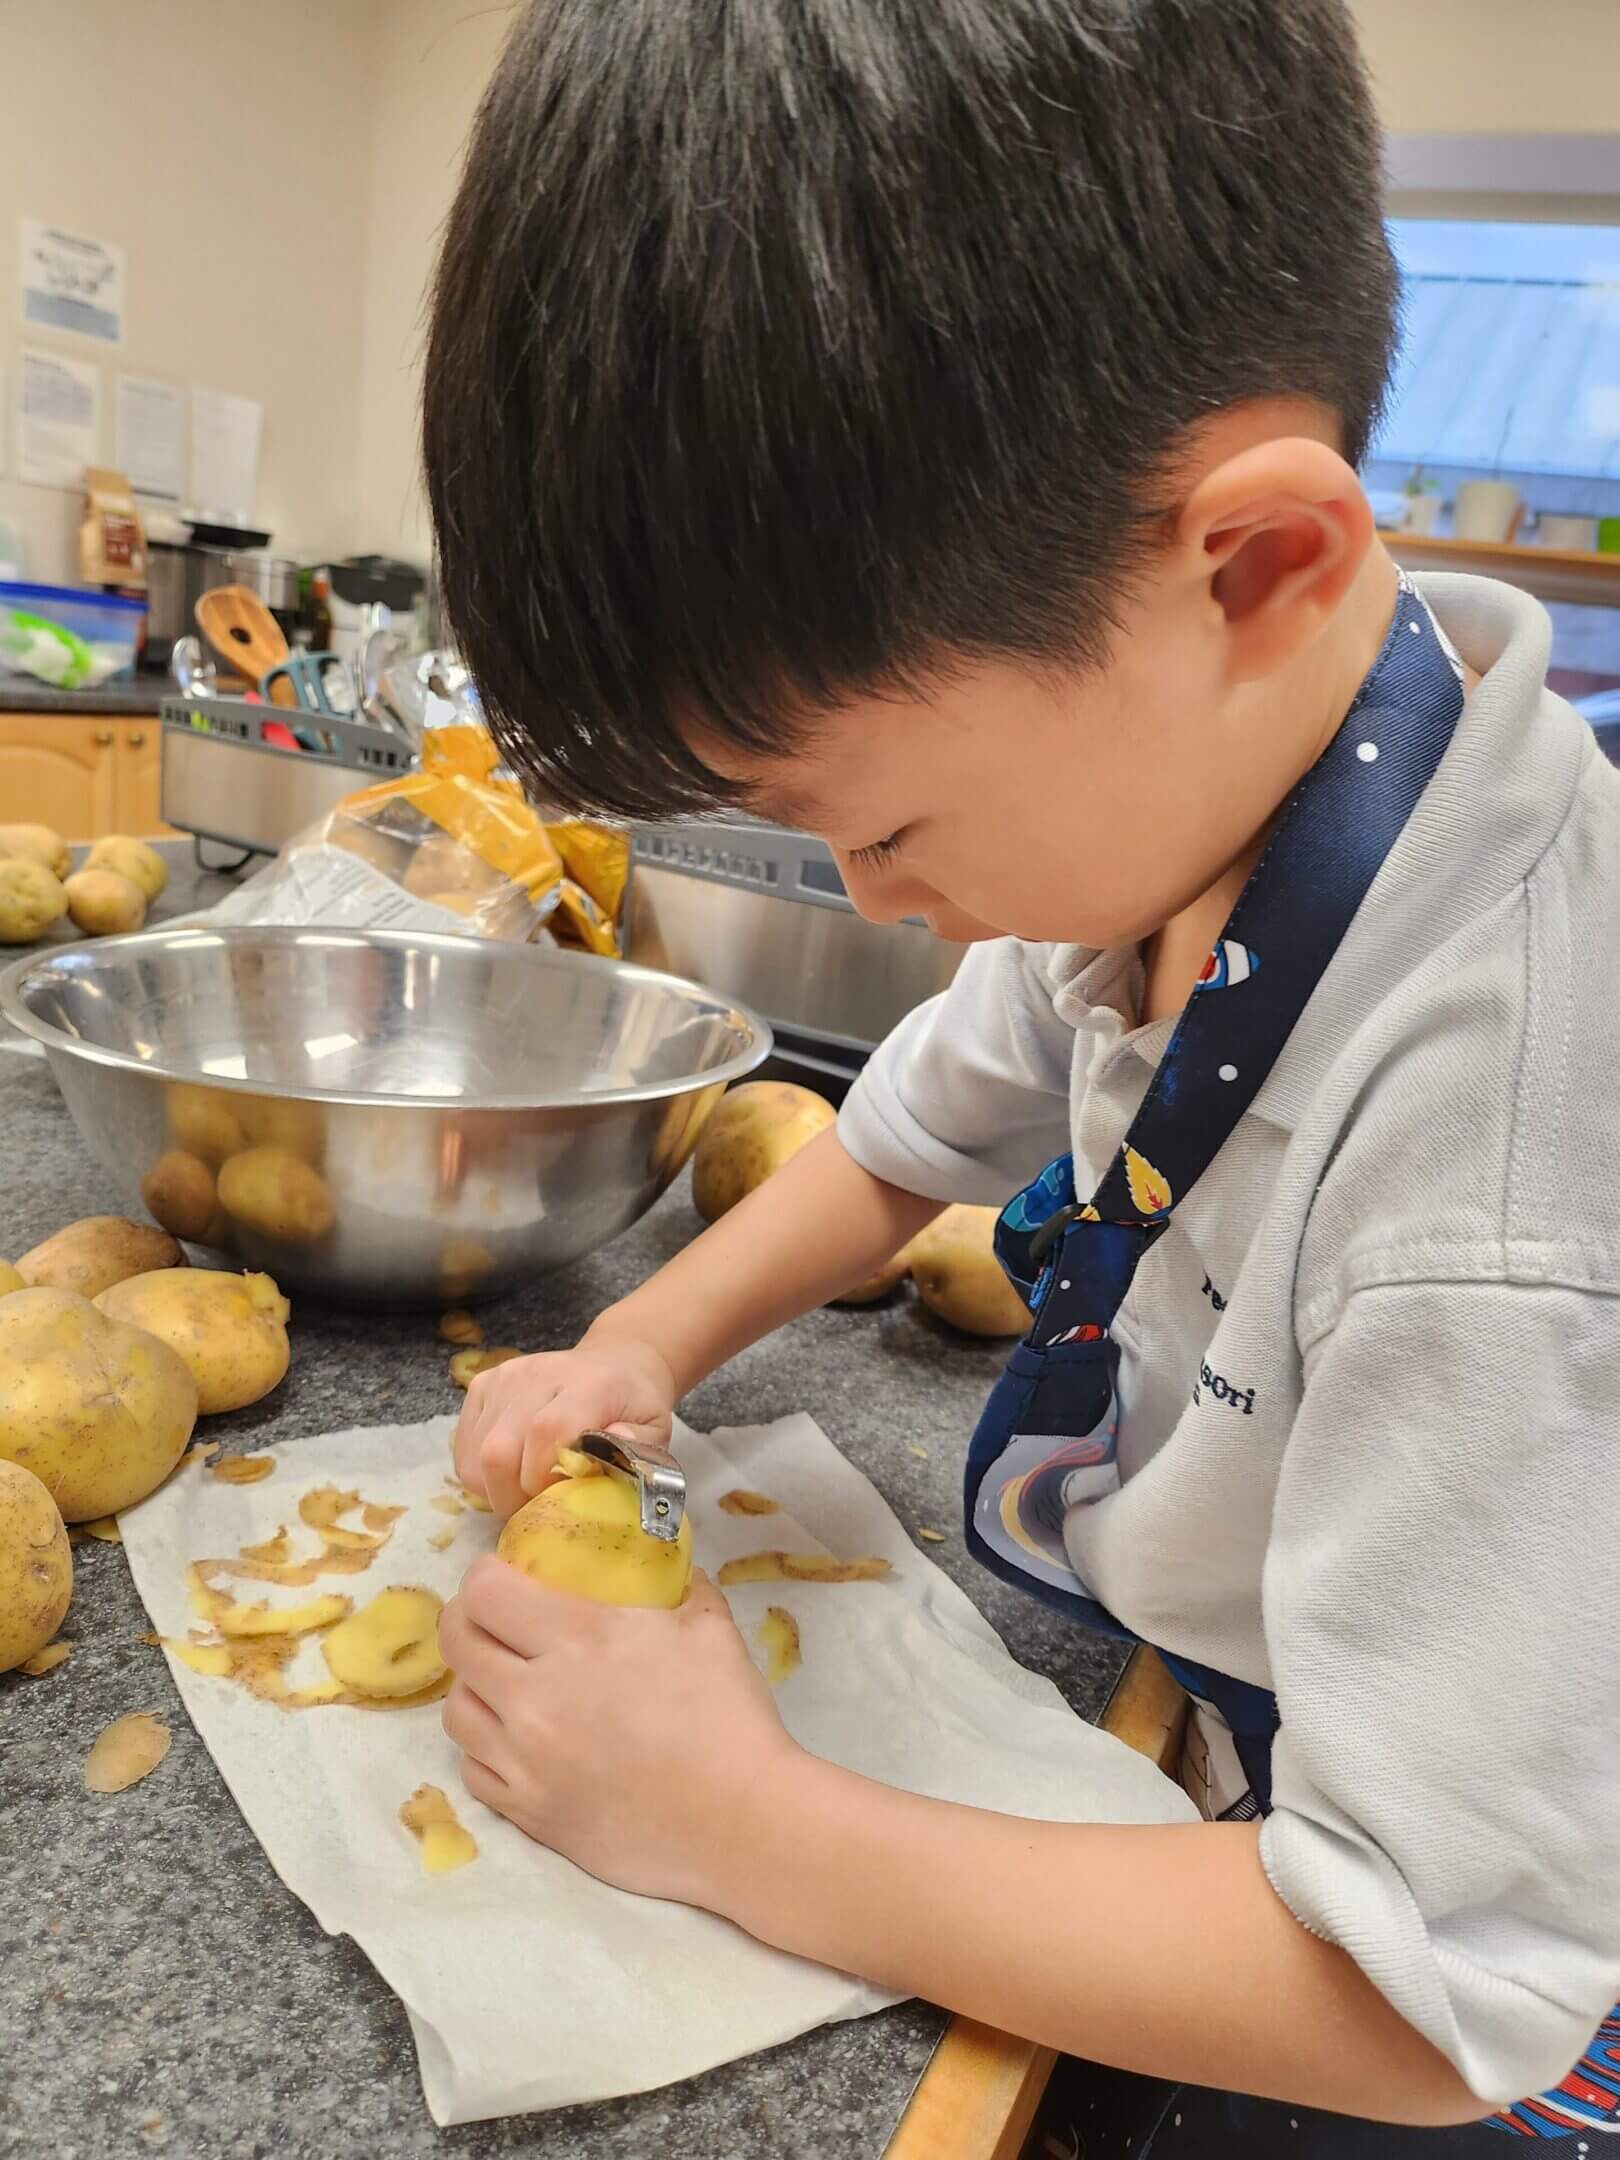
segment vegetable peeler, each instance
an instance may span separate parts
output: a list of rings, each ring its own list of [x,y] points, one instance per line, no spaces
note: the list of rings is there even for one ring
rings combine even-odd
[[[686,1505],[686,1479],[677,1459],[665,1449],[637,1444],[604,1432],[590,1432],[577,1439],[578,1451],[635,1481],[639,1494],[642,1532],[659,1541],[672,1542],[678,1537]]]

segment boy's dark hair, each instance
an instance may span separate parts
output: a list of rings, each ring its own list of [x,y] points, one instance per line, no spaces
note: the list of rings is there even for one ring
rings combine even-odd
[[[533,0],[519,19],[480,110],[436,277],[425,387],[425,459],[448,615],[508,760],[551,799],[640,817],[734,801],[687,740],[691,727],[743,750],[782,751],[816,713],[852,696],[927,684],[964,657],[1086,663],[1105,652],[1113,610],[1173,501],[1176,447],[1204,416],[1267,393],[1302,393],[1339,413],[1346,455],[1360,459],[1380,405],[1393,338],[1397,283],[1381,219],[1379,136],[1344,0]]]

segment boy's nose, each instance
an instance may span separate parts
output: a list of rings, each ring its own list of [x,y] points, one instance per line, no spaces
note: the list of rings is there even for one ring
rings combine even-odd
[[[927,886],[914,878],[896,870],[861,868],[835,849],[835,858],[848,895],[857,912],[865,919],[880,924],[895,923],[908,916],[922,915],[937,898]]]

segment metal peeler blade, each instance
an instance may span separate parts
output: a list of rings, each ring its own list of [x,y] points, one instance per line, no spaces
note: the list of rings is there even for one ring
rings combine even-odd
[[[593,1432],[582,1435],[576,1443],[579,1451],[633,1479],[638,1488],[641,1526],[646,1535],[670,1543],[678,1536],[686,1505],[686,1482],[683,1470],[672,1454],[662,1448],[644,1447],[607,1433]]]

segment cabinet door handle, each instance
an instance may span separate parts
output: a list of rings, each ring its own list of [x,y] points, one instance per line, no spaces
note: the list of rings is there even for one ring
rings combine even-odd
[[[128,737],[128,746],[133,749],[143,748],[146,737],[143,730],[135,730]]]
[[[95,731],[93,739],[94,745],[98,748],[108,748],[114,743],[114,734],[109,728]]]

